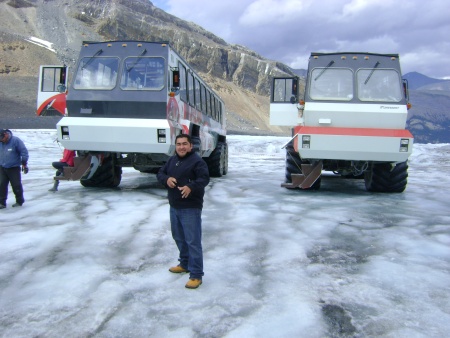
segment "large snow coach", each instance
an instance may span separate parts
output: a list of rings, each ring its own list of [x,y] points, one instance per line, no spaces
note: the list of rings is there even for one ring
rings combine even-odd
[[[299,100],[298,77],[273,78],[270,107],[270,120],[272,125],[292,126],[292,139],[286,145],[286,181],[281,185],[287,188],[316,189],[320,188],[322,171],[330,171],[345,177],[364,178],[366,190],[377,192],[403,192],[407,184],[407,161],[412,152],[413,136],[405,128],[409,103],[407,82],[402,78],[398,54],[353,53],[312,53],[309,60],[305,87],[304,100]]]
[[[122,167],[132,167],[141,172],[156,173],[175,152],[175,138],[177,134],[186,133],[192,137],[194,148],[208,165],[211,176],[219,177],[227,173],[228,157],[224,103],[181,56],[167,42],[115,41],[107,42],[84,42],[67,96],[67,116],[62,118],[57,124],[58,141],[67,149],[76,150],[75,166],[65,168],[64,175],[55,177],[58,180],[79,180],[84,187],[116,187],[121,183]]]

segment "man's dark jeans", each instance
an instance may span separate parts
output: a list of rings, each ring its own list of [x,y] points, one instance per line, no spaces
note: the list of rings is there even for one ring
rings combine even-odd
[[[6,206],[6,204],[8,193],[8,185],[11,184],[12,189],[16,199],[16,203],[22,205],[24,202],[23,189],[21,181],[21,167],[16,167],[8,168],[0,167],[0,204]]]
[[[180,253],[179,260],[180,266],[190,271],[190,279],[201,279],[204,274],[203,269],[203,259],[201,239],[202,233],[201,222],[202,224],[201,216],[202,210],[193,208],[185,209],[176,209],[170,206],[170,216],[172,236],[175,241]]]

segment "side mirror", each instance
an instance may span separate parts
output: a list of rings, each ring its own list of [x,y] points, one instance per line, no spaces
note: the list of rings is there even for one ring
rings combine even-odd
[[[59,84],[57,87],[57,89],[59,93],[63,93],[66,92],[66,86],[63,84]]]
[[[297,95],[298,91],[298,78],[294,78],[292,82],[292,93],[293,95]]]
[[[298,101],[297,97],[298,93],[298,78],[294,78],[292,82],[292,95],[290,99],[290,101],[292,104],[296,104]]]
[[[408,83],[407,79],[403,79],[403,87],[404,95],[406,100],[409,101],[409,92]]]
[[[174,72],[173,70],[172,79],[173,87],[179,88],[180,86],[180,79],[179,72],[180,71],[176,70]]]

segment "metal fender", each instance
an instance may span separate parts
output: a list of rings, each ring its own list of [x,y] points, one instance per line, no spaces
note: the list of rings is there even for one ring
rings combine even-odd
[[[66,102],[66,94],[64,93],[60,93],[51,97],[42,103],[39,107],[37,111],[37,116],[41,116],[42,112],[47,109],[52,108],[58,111],[61,115],[65,116]]]

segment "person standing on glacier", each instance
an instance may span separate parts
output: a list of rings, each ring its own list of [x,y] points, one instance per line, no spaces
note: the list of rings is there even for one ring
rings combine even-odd
[[[179,265],[170,268],[169,271],[173,273],[190,273],[189,280],[185,287],[191,289],[196,289],[202,284],[203,270],[203,257],[201,240],[202,232],[202,221],[201,217],[205,188],[209,182],[209,173],[207,165],[199,155],[192,151],[193,147],[192,141],[189,135],[185,134],[176,135],[176,152],[159,171],[157,175],[158,181],[168,188],[168,198],[170,206],[170,216],[172,236],[179,250]]]
[[[8,195],[8,187],[10,183],[17,202],[13,204],[13,207],[21,207],[25,201],[23,193],[23,188],[21,180],[21,169],[24,174],[27,174],[29,170],[27,165],[29,157],[27,148],[21,139],[13,135],[9,129],[0,129],[0,209],[5,209]]]

